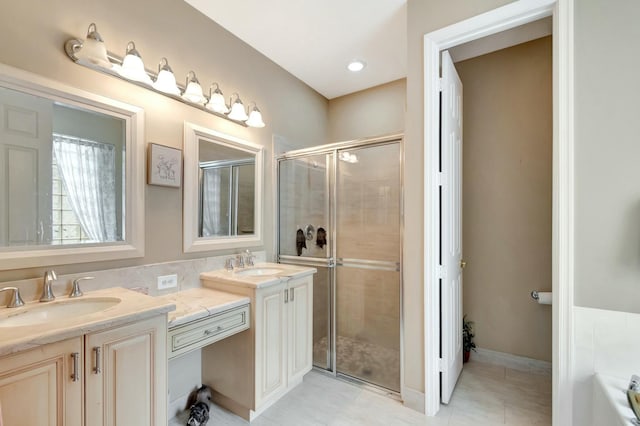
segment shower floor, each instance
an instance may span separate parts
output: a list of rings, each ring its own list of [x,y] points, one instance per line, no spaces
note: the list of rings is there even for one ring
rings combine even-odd
[[[392,349],[346,336],[337,336],[337,372],[398,392],[400,391],[400,354],[399,350]],[[313,352],[314,362],[322,367],[326,367],[327,337],[324,337],[314,343]]]

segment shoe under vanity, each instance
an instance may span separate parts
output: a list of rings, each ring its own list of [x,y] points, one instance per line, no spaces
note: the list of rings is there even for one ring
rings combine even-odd
[[[263,263],[246,267],[206,272],[200,275],[201,287],[161,296],[165,301],[176,305],[176,311],[169,313],[168,343],[169,373],[169,415],[170,419],[184,409],[188,393],[201,383],[213,388],[213,402],[249,421],[253,420],[267,408],[302,381],[303,376],[312,369],[312,337],[313,275],[316,269],[280,264]],[[169,424],[185,424],[174,420]]]

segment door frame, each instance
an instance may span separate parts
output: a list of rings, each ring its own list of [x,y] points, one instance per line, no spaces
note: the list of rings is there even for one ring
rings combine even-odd
[[[574,273],[574,104],[573,93],[574,75],[573,22],[574,0],[518,0],[504,6],[424,35],[424,202],[423,243],[425,391],[425,413],[434,416],[440,408],[439,377],[440,290],[438,285],[439,203],[437,194],[438,174],[440,111],[439,107],[440,51],[548,16],[553,16],[553,203],[552,212],[552,287],[553,293],[552,316],[552,415],[554,425],[572,424],[572,371],[573,353],[572,324]]]

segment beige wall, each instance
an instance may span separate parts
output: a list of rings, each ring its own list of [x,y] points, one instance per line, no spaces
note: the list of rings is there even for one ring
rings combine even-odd
[[[108,2],[65,0],[50,2],[26,0],[4,4],[0,20],[0,62],[35,73],[77,88],[142,107],[145,111],[145,143],[152,142],[179,148],[183,146],[183,124],[185,120],[260,144],[266,148],[265,179],[265,223],[272,223],[271,156],[270,149],[273,132],[282,136],[300,148],[327,142],[327,100],[260,54],[180,0],[165,0],[161,5],[151,0],[113,0]],[[226,95],[238,91],[246,103],[255,100],[261,108],[267,127],[260,129],[248,129],[117,79],[74,64],[63,52],[64,42],[71,37],[84,37],[90,22],[95,22],[109,49],[122,55],[127,42],[133,39],[148,68],[154,69],[161,56],[166,56],[181,81],[190,69],[194,69],[204,87],[215,81],[219,82]],[[219,252],[186,255],[182,254],[182,190],[146,185],[146,256],[139,259],[55,267],[62,274],[224,254]],[[40,276],[47,265],[38,268],[0,272],[0,282]],[[265,247],[272,247],[273,229],[265,225]]]
[[[407,81],[407,111],[405,125],[405,168],[404,172],[405,190],[405,235],[403,255],[404,272],[404,314],[405,342],[411,342],[411,346],[404,353],[406,387],[424,392],[424,357],[423,272],[422,227],[423,213],[423,118],[424,114],[423,103],[423,40],[424,34],[487,11],[510,2],[503,0],[488,0],[480,2],[473,2],[462,0],[408,0],[407,5],[408,56]]]
[[[551,291],[551,276],[552,127],[552,54],[551,37],[546,37],[513,47],[457,63],[456,68],[462,81],[464,94],[463,111],[463,256],[467,264],[464,274],[464,313],[475,322],[476,340],[478,347],[551,362],[551,306],[536,305],[529,295],[532,290]]]
[[[403,132],[405,123],[406,97],[406,80],[402,79],[348,95],[329,100],[329,123],[328,134],[330,142],[334,142],[361,139],[368,137],[399,133]]]

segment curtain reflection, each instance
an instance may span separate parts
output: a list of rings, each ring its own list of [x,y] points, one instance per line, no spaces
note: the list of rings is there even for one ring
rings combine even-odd
[[[53,134],[53,151],[59,172],[68,195],[69,203],[84,230],[93,242],[101,242],[116,241],[117,237],[115,164],[115,147],[112,145],[59,134]]]
[[[202,231],[201,233],[203,237],[216,236],[224,236],[229,235],[229,222],[228,209],[229,187],[229,168],[212,168],[210,169],[203,169],[202,192]]]

